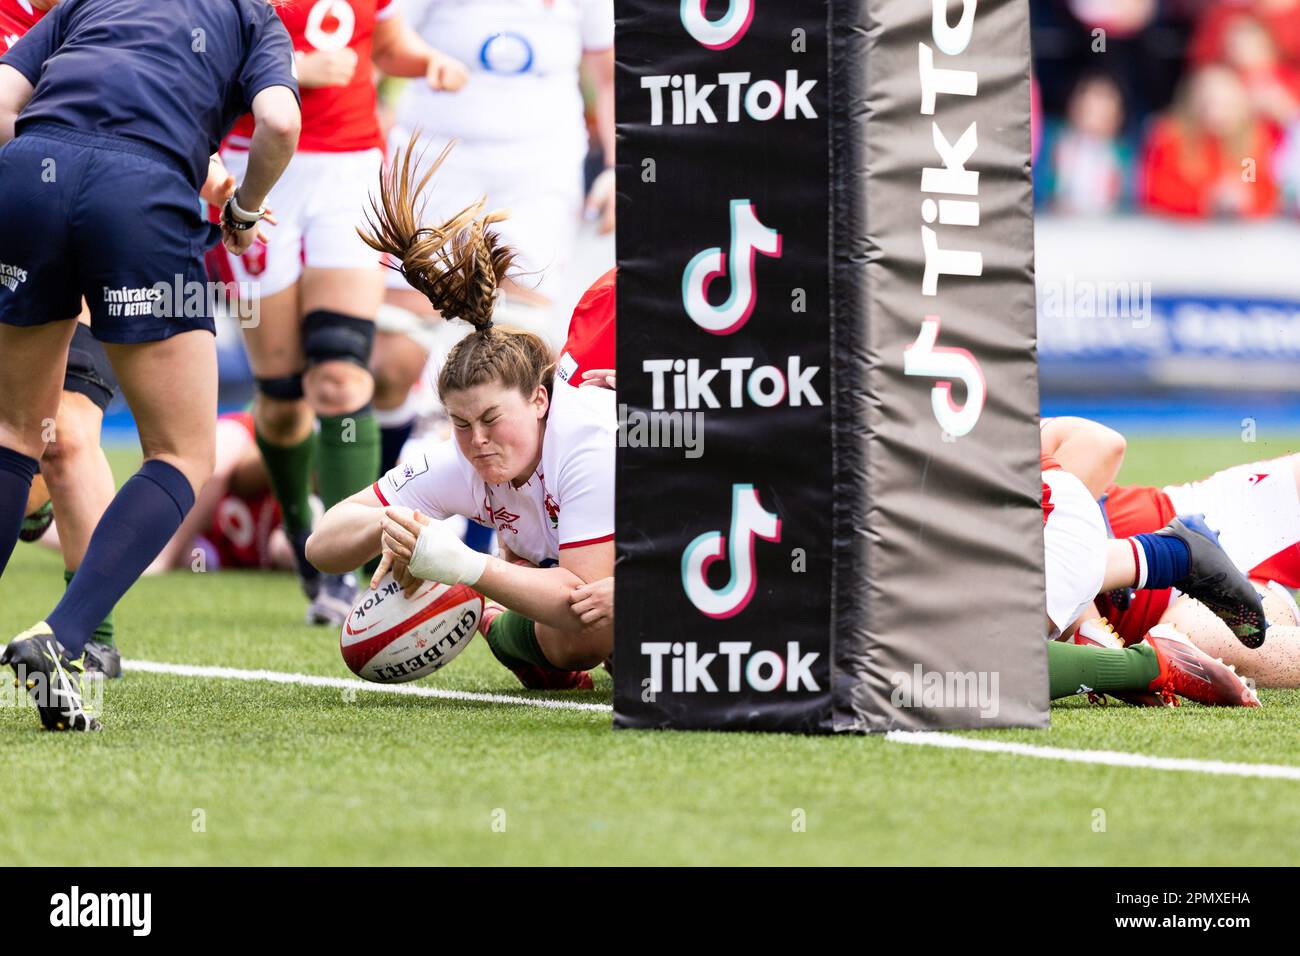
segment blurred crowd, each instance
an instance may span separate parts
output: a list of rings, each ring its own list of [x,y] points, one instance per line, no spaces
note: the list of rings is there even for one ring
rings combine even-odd
[[[1034,99],[1035,199],[1039,208],[1066,215],[1102,215],[1131,211],[1195,218],[1252,218],[1300,214],[1300,0],[1031,0],[1035,82]]]

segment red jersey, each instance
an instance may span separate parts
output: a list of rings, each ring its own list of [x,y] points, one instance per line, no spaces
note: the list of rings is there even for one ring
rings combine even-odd
[[[595,369],[611,369],[615,368],[616,318],[616,269],[612,269],[597,280],[584,294],[575,308],[569,329],[568,337],[557,368],[557,378],[580,386],[583,372]]]
[[[202,536],[210,542],[218,553],[221,569],[260,569],[270,567],[269,542],[272,532],[282,524],[278,503],[269,488],[261,492],[245,497],[229,493],[225,494],[218,503],[209,526],[203,530]],[[246,428],[251,439],[255,440],[255,428],[251,414],[241,412],[222,415],[222,421],[234,421]]]
[[[377,22],[396,14],[395,0],[290,0],[275,8],[292,38],[295,51],[304,54],[350,48],[358,54],[356,68],[351,80],[345,87],[301,88],[302,128],[298,149],[304,152],[352,152],[384,147],[377,112],[377,96],[371,61],[374,32]],[[228,145],[246,149],[255,128],[251,114],[240,119],[227,140]]]
[[[1268,163],[1259,164],[1255,182],[1242,182],[1241,156],[1268,157],[1280,142],[1280,133],[1272,124],[1260,121],[1254,122],[1247,135],[1247,142],[1240,147],[1231,146],[1217,138],[1202,134],[1192,134],[1171,118],[1162,118],[1154,124],[1146,143],[1142,161],[1142,203],[1150,209],[1168,214],[1207,217],[1218,214],[1225,194],[1229,203],[1238,202],[1230,209],[1243,217],[1261,217],[1275,215],[1280,210],[1281,190]]]
[[[45,15],[45,11],[35,9],[28,0],[0,0],[0,55],[6,52],[33,26]]]
[[[1055,506],[1051,501],[1051,487],[1044,481],[1042,485],[1042,505],[1044,526],[1046,525],[1049,517]],[[1053,456],[1040,452],[1040,471],[1044,472],[1056,470],[1063,470]]]
[[[1157,531],[1169,523],[1177,514],[1166,492],[1154,487],[1110,485],[1105,493],[1104,508],[1114,538],[1120,539]],[[1134,591],[1128,609],[1120,611],[1105,594],[1098,596],[1097,603],[1100,611],[1109,620],[1126,644],[1138,643],[1156,625],[1170,604],[1171,593],[1169,589],[1145,589]]]
[[[1263,24],[1271,37],[1280,61],[1300,65],[1300,3],[1261,3],[1256,0],[1220,0],[1201,15],[1188,50],[1189,59],[1197,66],[1224,60],[1225,38],[1237,17],[1247,16]]]

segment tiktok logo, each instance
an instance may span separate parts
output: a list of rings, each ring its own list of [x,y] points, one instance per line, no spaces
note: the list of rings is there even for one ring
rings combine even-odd
[[[707,0],[681,0],[681,20],[688,33],[702,45],[711,50],[723,50],[735,45],[744,36],[752,21],[754,13],[754,0],[730,0],[727,11],[721,19],[714,21],[709,20],[706,13]]]
[[[684,551],[681,565],[683,586],[688,599],[705,616],[716,619],[730,618],[744,609],[753,597],[756,585],[754,546],[755,537],[770,541],[780,541],[781,519],[763,507],[752,484],[735,484],[733,488],[732,518],[729,534],[713,531],[702,534],[692,541]],[[725,586],[716,590],[709,585],[707,578],[708,567],[725,556],[730,564],[731,576]]]
[[[778,232],[763,225],[757,217],[753,204],[748,200],[732,200],[730,206],[731,229],[730,256],[717,247],[704,250],[689,262],[684,273],[682,292],[684,307],[689,317],[701,328],[713,334],[724,335],[734,333],[747,322],[756,304],[755,253],[780,259],[782,252],[782,237]],[[714,279],[727,273],[730,265],[731,292],[726,301],[716,306],[710,304],[707,297],[709,286]]]
[[[936,346],[941,325],[939,316],[929,315],[924,318],[918,338],[904,352],[904,373],[909,376],[932,377],[938,379],[931,392],[933,414],[944,431],[954,437],[962,437],[970,433],[979,419],[986,400],[986,384],[981,368],[971,353],[966,349]],[[961,380],[966,390],[966,401],[960,407],[952,399],[952,379]]]

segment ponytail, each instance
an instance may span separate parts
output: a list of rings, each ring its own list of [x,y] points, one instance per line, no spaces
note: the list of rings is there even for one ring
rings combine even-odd
[[[371,197],[365,228],[357,232],[368,246],[388,256],[387,266],[401,273],[410,285],[426,297],[443,318],[467,321],[476,331],[451,349],[438,380],[439,396],[492,381],[520,390],[528,398],[541,386],[551,391],[555,366],[548,345],[534,333],[497,328],[492,321],[500,286],[517,257],[490,226],[509,217],[507,211],[486,211],[486,198],[481,198],[439,225],[423,225],[424,192],[456,143],[449,143],[417,181],[422,154],[414,158],[417,135],[381,175],[380,198]]]

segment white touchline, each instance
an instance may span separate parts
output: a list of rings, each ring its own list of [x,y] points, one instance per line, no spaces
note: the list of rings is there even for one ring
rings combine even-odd
[[[1167,771],[1191,772],[1252,778],[1300,780],[1300,766],[1261,764],[1163,757],[1119,751],[1081,750],[972,738],[945,732],[923,731],[890,731],[883,736],[886,741],[900,744],[988,752],[1068,762]],[[251,670],[214,666],[177,664],[123,659],[123,667],[127,670],[187,677],[255,681],[413,696],[426,698],[526,706],[547,709],[611,714],[614,708],[605,704],[451,690],[411,684],[380,684],[358,680],[263,670]]]
[[[542,708],[607,713],[612,713],[612,707],[606,704],[523,697],[501,694],[465,692],[410,684],[382,684],[358,680],[262,670],[248,670],[224,667],[164,663],[138,660],[123,660],[123,667],[127,670],[178,676],[267,682],[339,689],[350,689],[371,693],[382,693],[472,702],[518,705]]]
[[[1274,779],[1300,780],[1300,766],[1261,764],[1163,757],[1126,752],[1099,750],[1080,750],[1033,745],[1015,742],[978,739],[946,733],[921,731],[917,732],[891,731],[886,734],[886,740],[896,743],[1009,754],[1040,759],[1156,770],[1191,772],[1231,776]]]

